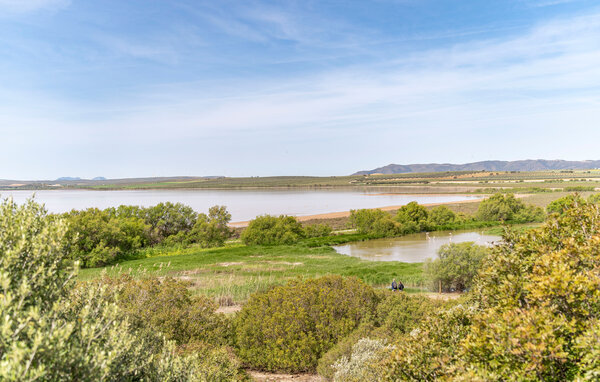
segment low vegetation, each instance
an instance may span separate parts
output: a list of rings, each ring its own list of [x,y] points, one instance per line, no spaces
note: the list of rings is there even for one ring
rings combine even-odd
[[[456,214],[446,206],[439,206],[429,210],[415,202],[411,202],[404,206],[400,207],[395,216],[378,209],[370,209],[352,210],[349,220],[350,225],[360,233],[369,235],[371,237],[392,237],[412,233],[441,230],[449,230],[488,227],[504,223],[513,224],[518,224],[543,221],[545,214],[542,208],[531,205],[525,205],[521,200],[517,199],[511,194],[504,194],[498,193],[480,202],[476,215]]]
[[[467,290],[459,300],[446,301],[373,287],[409,271],[420,275],[420,265],[368,262],[336,254],[328,245],[333,241],[369,237],[369,232],[324,237],[303,232],[292,245],[236,245],[220,248],[182,247],[183,254],[132,260],[123,264],[139,269],[140,276],[122,275],[122,269],[85,269],[79,281],[67,216],[51,216],[32,200],[21,207],[10,201],[0,203],[0,328],[0,379],[10,381],[111,380],[138,381],[231,381],[247,379],[242,367],[276,371],[312,371],[337,381],[379,380],[426,381],[446,380],[467,381],[593,381],[600,375],[600,323],[600,210],[596,197],[586,198],[574,196],[556,203],[542,227],[522,232],[507,230],[501,243],[489,250],[467,243],[447,246],[440,251],[440,258],[426,266],[429,280],[443,282],[444,289]],[[228,317],[216,312],[215,299],[194,293],[190,283],[204,283],[224,275],[230,284],[239,284],[238,276],[278,274],[258,289],[244,291],[250,297],[240,312]],[[440,209],[436,214],[412,204],[395,217],[377,212],[355,216],[368,227],[383,219],[397,225],[431,229],[434,221],[447,224],[452,215]],[[182,213],[168,224],[142,219],[149,246],[180,234],[166,227],[188,214]],[[482,210],[501,219],[522,215],[525,208],[504,195]],[[135,209],[125,213],[89,211],[91,221],[116,218],[115,225],[127,233],[128,219],[140,218]],[[298,228],[291,220],[283,219],[285,227]],[[187,231],[190,235],[200,219],[196,218]],[[201,225],[212,220],[209,213]],[[202,275],[197,280],[191,269]]]

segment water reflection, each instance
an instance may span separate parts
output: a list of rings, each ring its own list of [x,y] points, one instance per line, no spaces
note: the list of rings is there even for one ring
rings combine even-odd
[[[414,234],[397,238],[381,239],[352,243],[334,247],[337,252],[341,254],[357,257],[368,260],[385,261],[398,261],[411,263],[422,262],[429,258],[433,259],[437,257],[437,252],[442,245],[450,243],[471,242],[480,245],[490,245],[501,240],[501,236],[487,235],[480,231],[455,231],[453,232],[438,232]]]

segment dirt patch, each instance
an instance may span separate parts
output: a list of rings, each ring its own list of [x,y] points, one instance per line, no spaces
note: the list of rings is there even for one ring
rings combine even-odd
[[[269,373],[254,371],[248,371],[248,373],[254,381],[261,382],[325,382],[325,379],[318,375],[312,374],[281,374]]]
[[[449,300],[453,300],[458,298],[463,294],[459,293],[427,293],[426,296],[433,299],[443,300],[447,301]]]
[[[240,305],[232,305],[230,306],[220,306],[216,311],[217,313],[230,314],[236,313],[242,309],[242,306]]]
[[[237,265],[242,265],[245,263],[243,262],[225,262],[216,264],[218,266],[227,267]]]

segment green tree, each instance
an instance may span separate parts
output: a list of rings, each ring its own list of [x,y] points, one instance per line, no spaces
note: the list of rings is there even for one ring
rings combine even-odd
[[[435,227],[436,226],[440,226],[449,225],[455,223],[457,219],[456,214],[446,206],[438,206],[429,211],[428,220],[428,225]]]
[[[484,259],[489,253],[489,248],[484,246],[476,245],[472,242],[466,242],[462,243],[452,243],[442,246],[438,252],[438,257],[434,261],[429,260],[425,262],[424,271],[427,278],[431,281],[433,290],[437,289],[440,282],[443,291],[447,292],[452,290],[461,292],[471,288],[473,281],[479,270]]]
[[[244,243],[248,245],[266,245],[289,244],[295,243],[300,239],[304,237],[305,232],[302,226],[295,217],[282,215],[278,217],[267,215],[263,215],[251,220],[247,228],[242,233],[241,238]]]
[[[428,210],[424,207],[413,201],[404,206],[399,209],[396,216],[396,220],[405,226],[415,227],[415,231],[420,231],[427,230],[429,227],[428,220],[429,214]]]
[[[390,214],[379,209],[360,209],[358,210],[351,210],[349,221],[352,227],[356,228],[358,233],[367,234],[379,237],[385,237],[396,236],[402,233],[402,226],[397,222],[393,220],[391,214]]]
[[[517,213],[526,208],[523,202],[515,198],[513,194],[506,194],[498,193],[480,202],[477,213],[477,218],[482,221],[511,221]]]

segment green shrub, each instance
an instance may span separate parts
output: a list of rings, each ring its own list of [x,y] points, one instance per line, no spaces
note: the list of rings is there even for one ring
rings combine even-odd
[[[278,217],[267,215],[263,215],[251,220],[247,228],[242,233],[241,238],[244,243],[248,245],[267,245],[290,244],[294,243],[304,237],[304,231],[302,226],[295,217],[282,215]]]
[[[413,381],[418,382],[427,381],[451,380],[455,365],[461,361],[460,343],[467,335],[475,309],[471,307],[459,304],[447,309],[439,310],[426,317],[419,327],[404,335],[397,338],[391,345],[395,346],[394,350],[379,357],[381,361],[370,366],[379,375],[384,375],[380,380],[395,381]]]
[[[132,381],[136,380],[155,381],[200,381],[196,355],[177,356],[173,344],[157,334],[136,331],[115,304],[115,295],[103,286],[90,285],[85,288],[73,288],[73,280],[77,272],[65,266],[68,254],[62,242],[67,228],[64,220],[48,216],[43,207],[31,201],[19,206],[10,200],[0,203],[0,316],[4,318],[0,323],[0,381]]]
[[[426,278],[430,280],[432,284],[432,290],[437,290],[440,282],[444,292],[453,291],[457,291],[461,292],[471,288],[473,281],[479,270],[484,259],[488,255],[490,251],[488,247],[476,245],[472,242],[466,242],[462,243],[452,243],[442,246],[438,252],[438,258],[432,261],[430,260],[426,261],[424,267]]]
[[[150,277],[137,280],[127,275],[123,275],[116,279],[105,278],[99,283],[112,286],[119,295],[118,305],[135,327],[144,330],[161,332],[168,340],[173,340],[179,345],[196,342],[203,342],[216,345],[226,345],[231,334],[229,322],[223,314],[216,313],[217,306],[215,302],[204,296],[192,296],[187,283],[170,278],[159,279],[155,277]]]
[[[390,292],[386,291],[372,316],[362,322],[358,328],[341,340],[320,358],[317,369],[318,373],[327,378],[333,378],[335,371],[335,363],[343,357],[351,360],[354,347],[361,338],[370,338],[385,341],[393,341],[397,338],[409,333],[414,329],[422,325],[423,321],[447,304],[445,301],[431,299],[424,296],[412,296],[405,293]]]
[[[391,214],[390,214],[379,209],[361,209],[359,210],[351,210],[349,221],[352,227],[356,228],[358,233],[364,234],[368,234],[375,237],[390,237],[402,234],[403,228],[401,224],[393,220]]]
[[[284,286],[277,286],[266,292],[253,295],[237,316],[235,322],[237,352],[243,362],[250,367],[267,370],[283,370],[291,372],[314,371],[320,357],[341,339],[353,331],[366,316],[376,308],[377,297],[373,289],[356,278],[344,278],[340,276],[328,276],[320,278],[301,281],[294,281]]]
[[[598,194],[593,194],[588,197],[588,202],[592,204],[599,204],[600,202],[600,193],[596,193]]]
[[[486,221],[509,221],[513,220],[514,216],[525,207],[523,202],[515,198],[513,194],[507,194],[497,193],[492,196],[480,202],[476,216],[479,220]]]
[[[160,243],[171,236],[176,235],[181,232],[190,232],[196,223],[197,214],[192,208],[181,203],[175,203],[167,202],[165,203],[160,203],[154,206],[143,209],[142,212],[144,221],[151,227],[151,236],[153,244]],[[179,237],[184,238],[180,235]]]
[[[371,337],[375,328],[371,320],[365,320],[353,331],[351,333],[340,340],[319,359],[317,369],[318,374],[328,379],[332,379],[336,370],[334,367],[337,361],[343,357],[350,358],[352,354],[353,348],[356,343],[363,338]]]
[[[561,215],[566,211],[579,205],[586,204],[586,201],[578,194],[571,194],[566,196],[559,198],[553,201],[546,206],[546,211],[550,214],[555,213]]]
[[[501,245],[496,248],[493,256],[488,257],[479,275],[474,294],[480,308],[478,314],[474,316],[469,335],[463,345],[464,360],[469,364],[464,374],[486,380],[528,380],[563,381],[572,380],[578,375],[593,375],[599,373],[598,364],[584,359],[595,349],[581,348],[594,333],[594,327],[600,314],[599,274],[600,258],[600,211],[596,205],[582,204],[566,210],[560,215],[554,214],[541,228],[522,234],[508,234]]]
[[[448,225],[452,224],[456,222],[457,218],[456,214],[446,206],[439,206],[434,208],[429,211],[428,220],[428,224],[431,226],[441,226]]]
[[[112,264],[120,259],[126,254],[133,252],[149,243],[149,228],[142,219],[132,216],[117,216],[109,210],[100,210],[96,208],[92,208],[80,211],[74,210],[67,214],[63,215],[67,222],[69,228],[65,236],[65,242],[69,248],[71,259],[80,261],[83,267],[94,267]]]
[[[226,210],[225,206],[214,206],[209,209],[208,215],[201,213],[198,214],[194,226],[188,231],[181,231],[174,235],[172,235],[165,239],[165,244],[172,244],[181,243],[186,244],[195,243],[204,248],[216,247],[223,246],[226,240],[230,238],[233,234],[233,230],[227,226],[231,219],[231,214]]]
[[[394,350],[394,346],[387,345],[385,341],[376,339],[362,338],[353,346],[351,356],[341,358],[332,366],[335,370],[333,381],[338,382],[352,382],[375,381],[381,380],[383,376],[383,370],[372,367],[374,363],[380,362]]]
[[[392,292],[387,294],[385,298],[378,304],[374,317],[374,325],[377,329],[376,333],[379,337],[391,339],[400,335],[408,333],[417,327],[431,314],[445,305],[446,301],[436,300],[423,296],[412,296],[405,293],[396,293]]]
[[[329,225],[325,224],[314,224],[312,225],[308,225],[304,227],[304,237],[308,238],[321,237],[325,237],[331,235],[332,229]]]
[[[414,227],[409,232],[419,232],[427,230],[429,226],[428,222],[429,214],[428,210],[424,207],[413,201],[404,206],[399,209],[396,216],[396,220],[404,226],[407,227]],[[405,232],[407,231],[405,228]]]

